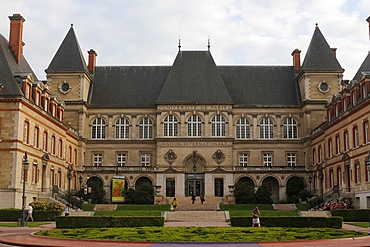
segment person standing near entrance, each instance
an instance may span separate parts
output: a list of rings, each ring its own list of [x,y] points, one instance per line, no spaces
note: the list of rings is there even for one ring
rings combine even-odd
[[[259,228],[260,226],[260,221],[259,217],[260,213],[258,206],[256,205],[252,212],[253,219],[252,220],[252,227],[255,227],[253,226],[258,225]]]
[[[176,198],[174,198],[171,204],[173,208],[173,211],[177,211],[176,210],[178,203]]]
[[[202,204],[206,201],[205,200],[204,194],[201,194],[200,197],[201,204]]]
[[[192,204],[194,204],[195,203],[196,197],[194,193],[193,192],[191,196]]]
[[[32,213],[33,215],[33,208],[30,202],[27,212],[27,214],[26,223],[30,218],[32,222],[34,221],[33,217]]]

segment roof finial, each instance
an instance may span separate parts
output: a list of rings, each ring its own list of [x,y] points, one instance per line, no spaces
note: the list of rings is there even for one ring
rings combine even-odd
[[[178,47],[180,52],[181,46],[181,39],[179,35],[179,42]]]
[[[318,27],[318,23],[314,24],[317,26],[315,27]]]
[[[71,27],[73,27],[73,23],[71,23]]]
[[[210,37],[208,35],[208,43],[207,48],[208,46],[208,52],[210,52]]]

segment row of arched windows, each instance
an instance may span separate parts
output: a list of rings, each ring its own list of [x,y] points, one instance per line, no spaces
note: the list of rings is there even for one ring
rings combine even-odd
[[[174,115],[170,114],[165,117],[163,123],[163,135],[166,137],[177,137],[179,130],[179,123],[178,118]],[[196,114],[192,114],[187,120],[187,136],[192,137],[202,137],[202,120],[200,116]],[[217,114],[211,120],[211,132],[212,137],[226,137],[226,125],[227,121],[223,115]],[[235,135],[236,139],[250,139],[251,135],[250,123],[247,117],[241,117],[236,121],[235,128]],[[298,139],[298,123],[293,117],[286,117],[283,123],[283,139]],[[272,119],[268,117],[263,117],[259,123],[259,139],[274,139],[274,124]],[[153,139],[153,130],[154,126],[152,118],[145,117],[140,120],[138,127],[139,127],[139,139]],[[115,139],[128,139],[130,132],[130,123],[128,119],[124,117],[117,119],[115,126]],[[94,119],[92,125],[92,130],[91,139],[106,139],[106,123],[104,119],[99,117]]]

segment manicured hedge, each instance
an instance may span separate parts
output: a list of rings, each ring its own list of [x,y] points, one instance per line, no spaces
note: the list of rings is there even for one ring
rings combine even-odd
[[[336,210],[330,211],[333,217],[334,216],[339,216],[343,218],[343,221],[352,222],[369,222],[370,220],[370,210],[368,209],[356,209],[358,210],[352,209],[348,209],[344,210]]]
[[[60,211],[51,211],[39,210],[35,210],[34,209],[33,214],[34,221],[54,221],[56,216],[60,216],[62,212]],[[18,220],[21,216],[21,210],[19,209],[0,209],[0,221],[18,221]],[[25,212],[27,212],[27,209],[25,209]]]
[[[125,227],[130,227],[153,226],[164,226],[164,217],[159,216],[157,217],[140,217],[136,216],[128,217],[116,217],[100,216],[102,217],[96,216],[92,217],[78,216],[61,216],[55,218],[57,228],[99,228],[106,227],[104,228]]]
[[[260,218],[261,226],[272,227],[312,227],[327,228],[331,228],[342,229],[342,217],[264,217]],[[252,226],[252,217],[230,217],[231,226],[238,227]]]

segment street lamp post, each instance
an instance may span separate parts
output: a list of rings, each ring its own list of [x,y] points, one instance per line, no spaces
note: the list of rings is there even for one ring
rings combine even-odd
[[[81,174],[79,178],[80,190],[82,189],[82,181],[83,179]]]
[[[69,163],[68,168],[67,174],[68,182],[68,203],[71,204],[71,193],[70,188],[71,190],[70,186],[72,177],[73,170],[72,172],[72,167]]]
[[[28,159],[27,156],[27,152],[25,152],[24,158],[22,163],[23,165],[23,183],[22,200],[22,206],[21,221],[20,226],[23,227],[25,226],[25,205],[24,207],[25,201],[25,185],[26,173],[28,169],[29,165]]]

